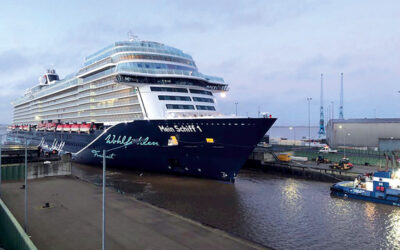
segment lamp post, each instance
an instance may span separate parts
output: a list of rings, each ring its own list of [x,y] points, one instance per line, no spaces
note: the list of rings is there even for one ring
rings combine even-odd
[[[311,97],[307,97],[308,105],[308,124],[309,140],[309,150],[311,147],[311,138],[310,134],[311,136],[310,127],[310,103],[312,99]]]
[[[106,225],[105,206],[105,196],[106,176],[106,157],[107,159],[106,153],[124,147],[126,148],[136,142],[134,141],[133,140],[130,144],[119,146],[106,150],[107,149],[103,149],[102,159],[103,161],[103,170],[102,179],[103,177],[102,184],[102,250],[105,250],[105,243],[106,245],[105,237]]]
[[[352,134],[348,133],[345,133],[344,136],[344,158],[346,158],[346,136],[350,136]]]
[[[344,158],[346,158],[346,137],[351,135],[351,133],[345,133],[344,129],[342,132],[343,132],[343,146],[344,154]],[[343,126],[341,125],[339,125],[339,129],[343,129]]]
[[[290,125],[289,130],[293,130],[293,146],[295,146],[295,139],[296,141],[295,134],[295,129],[292,125],[291,127]]]
[[[238,114],[237,110],[238,112],[237,106],[238,108],[238,102],[233,103],[235,104],[235,113],[237,117],[237,112]]]
[[[106,175],[106,151],[107,150],[103,149],[103,178],[102,183],[103,181],[102,194],[102,250],[105,250],[105,193]]]
[[[27,233],[28,217],[27,213],[28,207],[27,209],[28,204],[27,191],[27,180],[28,176],[27,163],[27,140],[25,136],[25,157],[24,162],[25,167],[24,184],[25,185],[24,192],[24,203],[25,201],[24,208],[24,229],[25,233]]]

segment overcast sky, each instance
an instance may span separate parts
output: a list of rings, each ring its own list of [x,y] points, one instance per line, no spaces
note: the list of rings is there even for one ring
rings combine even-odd
[[[345,118],[384,117],[400,117],[400,111],[400,15],[400,1],[286,1],[280,0],[246,1],[184,1],[100,1],[6,1],[2,0],[0,12],[0,123],[9,123],[12,119],[12,107],[10,102],[22,94],[25,89],[34,86],[47,68],[54,67],[62,77],[77,70],[82,66],[84,57],[116,41],[127,40],[127,32],[131,31],[143,40],[154,40],[180,49],[192,55],[201,73],[223,77],[231,87],[227,97],[218,101],[223,113],[231,114],[235,112],[234,102],[238,102],[239,115],[257,116],[258,105],[262,112],[269,112],[278,119],[278,125],[302,125],[307,123],[307,97],[312,97],[311,108],[312,123],[318,125],[320,100],[320,74],[324,73],[325,109],[334,101],[335,117],[339,113],[340,73],[344,72],[345,98]]]

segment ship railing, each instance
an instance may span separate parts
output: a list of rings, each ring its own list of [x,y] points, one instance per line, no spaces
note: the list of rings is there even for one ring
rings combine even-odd
[[[99,61],[92,64],[81,69],[78,73],[78,75],[80,75],[84,73],[88,72],[98,67],[111,63],[113,63],[113,61],[111,57],[107,58],[105,58]]]
[[[36,98],[44,96],[49,94],[53,94],[57,92],[64,91],[68,88],[76,86],[78,82],[77,79],[75,79],[67,81],[63,82],[58,82],[52,85],[44,87],[46,88],[33,96]]]
[[[85,83],[101,77],[114,73],[116,71],[115,67],[108,69],[100,72],[91,76],[87,77],[83,79],[83,83]]]
[[[196,68],[196,66],[194,62],[193,61],[186,58],[179,57],[166,54],[146,53],[138,52],[140,53],[134,52],[125,52],[112,56],[113,60],[115,63],[132,60],[150,60],[155,61],[180,63],[186,66],[190,66]]]
[[[93,100],[102,100],[106,99],[119,98],[124,95],[131,94],[135,94],[135,92],[132,88],[132,87],[126,89],[115,91],[111,91],[108,93],[102,93],[101,96],[92,96]]]
[[[100,88],[106,86],[111,85],[115,83],[114,80],[115,79],[111,79],[107,81],[102,83],[97,83],[93,82],[86,84],[79,88],[79,92],[81,92],[94,89]]]
[[[139,103],[138,101],[134,102],[131,101],[127,102],[123,101],[125,102],[115,102],[111,104],[106,103],[99,105],[91,105],[88,107],[90,110],[94,110],[106,108],[113,108],[122,107],[126,106],[139,105]],[[85,109],[81,109],[82,112]]]
[[[116,121],[120,121],[123,120],[121,116],[136,115],[142,115],[142,111],[140,110],[141,111],[127,112],[114,113],[104,114],[92,114],[94,115],[86,114],[85,115],[81,114],[78,116],[63,117],[62,119],[70,119],[76,121],[81,121],[82,119],[87,120],[89,120],[94,117],[101,117],[112,116],[116,118],[111,118]],[[99,119],[95,119],[98,121],[99,121]],[[110,118],[106,119],[109,120],[110,120]]]
[[[59,95],[54,96],[56,97],[44,98],[42,96],[43,100],[42,98],[41,103],[43,103],[59,99],[64,98],[64,97],[73,95],[77,94],[77,90],[73,90],[75,91],[71,91],[67,93]]]
[[[123,113],[121,114],[135,112],[140,112],[142,111],[140,107],[134,108],[128,108],[125,106],[120,106],[122,107],[117,107],[103,110],[101,109],[99,110],[103,112],[99,112],[98,110],[92,110],[88,111],[80,112],[80,115],[86,115],[95,116],[112,114],[119,113]]]
[[[106,93],[110,93],[116,91],[128,89],[130,89],[133,87],[121,85],[119,86],[115,86],[114,88],[110,89],[101,90],[97,90],[93,93],[96,95],[98,95]]]
[[[96,110],[108,108],[112,108],[125,107],[139,105],[139,102],[135,101],[137,102],[114,102],[113,104],[109,104],[105,103],[100,105],[94,105],[88,104],[80,105],[78,110],[76,111],[81,113],[83,112]]]
[[[74,98],[63,99],[62,101],[58,102],[51,103],[47,103],[44,105],[39,105],[41,106],[36,109],[44,109],[50,107],[50,109],[55,108],[52,106],[60,107],[58,106],[62,107],[64,106],[60,106],[70,102],[75,103],[76,103],[77,99],[76,97],[72,97]]]
[[[89,66],[108,57],[113,54],[113,49],[108,50],[110,51],[104,51],[104,53],[100,53],[89,60],[86,60],[84,63],[84,67]]]
[[[52,110],[42,111],[41,114],[40,118],[41,117],[43,117],[49,115],[53,115],[60,114],[60,112],[55,109],[56,110]],[[77,105],[74,105],[74,106],[63,108],[61,109],[63,109],[62,113],[66,113],[75,112],[78,110]]]
[[[61,115],[60,112],[53,112],[51,113],[43,113],[41,114],[41,118],[44,120],[56,120],[61,117],[58,116]],[[77,110],[66,110],[62,112],[62,114],[75,113],[77,113]]]
[[[31,108],[27,108],[26,110],[17,110],[19,111],[14,110],[14,115],[18,115],[22,114],[24,115],[33,113],[31,112],[35,110],[36,109],[29,107]]]
[[[52,102],[43,104],[45,105],[39,105],[41,106],[36,108],[38,109],[45,110],[49,110],[57,108],[58,109],[65,107],[71,104],[72,103],[73,105],[76,101],[77,99],[75,96],[74,98],[70,98],[61,100],[58,102],[56,101]]]
[[[115,48],[113,53],[126,52],[147,52],[159,54],[171,55],[188,59],[193,60],[191,56],[182,52],[183,51],[166,46],[161,48],[153,47],[143,47],[139,45],[137,46],[128,45],[125,47]]]
[[[106,101],[111,100],[116,98],[117,97],[110,97],[106,96],[108,97],[97,98],[99,97],[93,98],[91,98],[87,100],[80,100],[76,103],[78,103],[78,105],[86,103],[94,103],[102,101]],[[118,96],[117,98],[123,98],[133,97],[137,97],[136,93],[133,92],[135,91],[131,91],[131,94],[123,95]]]
[[[95,97],[99,95],[102,95],[115,92],[120,92],[122,90],[132,89],[132,87],[128,86],[120,86],[110,89],[103,90],[99,91],[99,90],[96,91],[92,90],[92,91],[79,94],[79,97],[77,98],[94,97]],[[118,97],[117,95],[116,97]]]
[[[97,52],[91,54],[86,57],[85,56],[85,61],[89,61],[87,60],[91,59],[104,52],[107,50],[108,50],[114,47],[115,46],[114,42],[113,44],[111,44],[98,51],[95,51]]]
[[[182,76],[189,76],[197,78],[200,78],[209,81],[224,83],[223,79],[221,78],[204,75],[196,71],[179,70],[175,69],[146,69],[142,68],[124,67],[120,67],[122,68],[118,68],[119,73],[122,73],[126,72],[128,73],[133,72],[147,74],[161,74]]]

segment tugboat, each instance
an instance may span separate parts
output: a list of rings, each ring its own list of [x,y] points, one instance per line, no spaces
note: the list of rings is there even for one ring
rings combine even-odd
[[[337,183],[331,186],[331,194],[341,197],[346,197],[384,204],[398,206],[400,206],[400,170],[390,170],[388,171],[381,171],[372,173],[357,177],[354,181],[346,181]]]

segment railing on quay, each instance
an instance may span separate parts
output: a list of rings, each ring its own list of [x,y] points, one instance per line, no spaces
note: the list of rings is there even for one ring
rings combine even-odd
[[[18,222],[2,200],[0,198],[0,248],[8,249],[23,250],[37,250],[37,247],[36,247]]]

